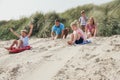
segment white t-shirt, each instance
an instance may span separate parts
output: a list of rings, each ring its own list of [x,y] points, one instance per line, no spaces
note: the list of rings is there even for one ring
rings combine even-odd
[[[81,25],[86,25],[87,21],[87,17],[83,18],[85,17],[81,17],[79,18],[80,24]]]
[[[28,36],[24,37],[21,36],[20,39],[21,40],[23,41],[23,45],[24,47],[29,45],[28,40],[29,42],[29,40]]]

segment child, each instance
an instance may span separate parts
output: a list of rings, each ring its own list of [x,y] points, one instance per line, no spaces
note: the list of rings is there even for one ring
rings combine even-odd
[[[73,45],[75,42],[75,44],[79,44],[84,43],[82,42],[86,40],[85,37],[84,33],[81,29],[77,27],[77,23],[73,22],[71,24],[71,28],[73,31],[73,33],[71,35],[71,40],[69,41],[68,42],[69,45]]]
[[[93,17],[90,17],[90,18],[85,28],[85,33],[86,31],[87,38],[94,37],[96,36],[97,28],[97,26],[96,25]]]
[[[86,17],[85,12],[83,9],[81,12],[81,17],[79,19],[80,25],[82,30],[85,32],[85,28],[87,21],[88,18]]]
[[[30,26],[30,30],[29,33],[25,30],[21,30],[21,35],[18,34],[14,31],[12,30],[14,29],[10,29],[10,30],[13,34],[19,38],[19,40],[17,40],[13,41],[12,46],[11,44],[10,48],[6,48],[6,49],[10,49],[16,45],[16,48],[23,48],[29,45],[28,41],[30,36],[31,36],[33,28],[33,24],[31,22]]]

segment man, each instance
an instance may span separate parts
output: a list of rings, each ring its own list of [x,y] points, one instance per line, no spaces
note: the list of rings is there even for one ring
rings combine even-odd
[[[85,14],[85,11],[83,9],[81,12],[81,17],[79,19],[81,28],[85,33],[85,27],[87,22],[87,18]]]
[[[68,29],[66,29],[64,28],[64,24],[60,23],[61,22],[57,19],[56,21],[55,19],[55,24],[52,28],[51,36],[53,40],[59,38],[63,38],[63,39],[67,37],[68,33]]]

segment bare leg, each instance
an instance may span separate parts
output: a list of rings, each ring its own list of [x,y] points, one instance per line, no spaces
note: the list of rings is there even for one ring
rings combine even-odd
[[[74,39],[74,34],[71,34],[71,41],[75,40]]]
[[[69,46],[70,45],[74,44],[75,41],[80,39],[81,35],[79,34],[71,34],[71,39],[72,40],[68,41]]]
[[[18,40],[18,48],[19,48],[23,46],[23,41],[22,40]]]
[[[13,41],[12,45],[9,47],[12,48],[15,44],[17,47],[18,43],[18,40],[14,40],[16,41]]]
[[[87,34],[87,38],[90,38],[91,36],[91,32],[88,32]]]
[[[95,30],[96,29],[92,29],[91,34],[92,38],[94,36]]]
[[[74,34],[71,34],[71,38],[70,41],[66,42],[70,45],[72,45],[72,43],[74,39]]]
[[[17,46],[18,44],[18,40],[14,40],[11,46],[10,47],[6,47],[4,48],[8,50],[11,49],[16,45]]]
[[[92,29],[90,33],[89,31],[87,34],[87,38],[90,38],[94,36],[95,30],[96,29]]]

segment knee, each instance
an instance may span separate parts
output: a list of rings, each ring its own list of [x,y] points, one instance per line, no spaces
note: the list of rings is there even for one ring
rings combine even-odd
[[[23,43],[23,41],[22,40],[18,40],[19,43]]]
[[[13,43],[17,43],[19,41],[15,40],[14,39]]]
[[[71,34],[71,37],[74,37],[74,34]]]
[[[92,33],[96,32],[95,31],[95,29],[92,29]]]

